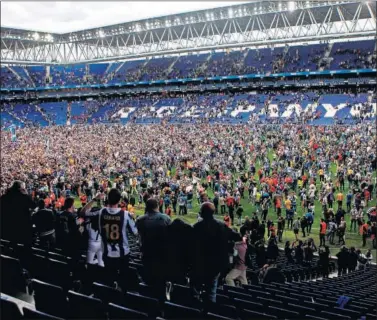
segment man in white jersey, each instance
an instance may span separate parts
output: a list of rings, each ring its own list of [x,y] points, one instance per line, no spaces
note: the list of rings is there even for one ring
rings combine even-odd
[[[107,275],[109,282],[113,282],[117,280],[119,273],[122,282],[126,283],[126,274],[128,269],[130,248],[129,248],[127,234],[127,227],[134,235],[138,235],[133,218],[130,213],[119,208],[119,203],[121,199],[121,193],[116,189],[111,189],[108,194],[107,200],[108,204],[106,207],[94,212],[90,212],[90,208],[94,205],[97,200],[103,199],[104,195],[102,194],[97,195],[94,200],[90,201],[87,205],[83,207],[81,212],[87,216],[93,217],[98,215],[98,221],[100,228],[100,233],[102,240],[103,259]]]
[[[103,256],[102,243],[102,239],[100,233],[101,231],[99,225],[99,220],[97,216],[93,216],[91,217],[87,217],[86,227],[88,234],[88,240],[87,263],[90,264],[97,264],[102,267],[104,267]],[[90,211],[97,211],[98,208],[94,208]]]

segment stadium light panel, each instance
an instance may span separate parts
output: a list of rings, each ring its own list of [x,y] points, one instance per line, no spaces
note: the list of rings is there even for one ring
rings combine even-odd
[[[36,31],[33,35],[34,40],[38,41],[40,38],[40,36]]]
[[[52,35],[51,34],[47,34],[46,36],[46,40],[50,42],[53,42],[54,39]]]
[[[98,32],[98,36],[101,38],[105,37],[105,34],[103,30],[99,30]]]
[[[289,1],[288,4],[288,10],[290,11],[294,11],[296,9],[296,5],[294,1]]]
[[[233,10],[231,7],[228,11],[228,15],[230,19],[231,18],[233,17]]]

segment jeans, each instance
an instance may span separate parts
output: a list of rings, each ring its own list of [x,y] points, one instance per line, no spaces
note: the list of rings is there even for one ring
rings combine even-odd
[[[219,276],[219,272],[217,275],[211,276],[199,277],[195,279],[194,280],[193,287],[194,296],[199,299],[200,292],[203,286],[204,286],[205,293],[202,294],[202,297],[203,303],[216,303],[216,295],[218,283]]]

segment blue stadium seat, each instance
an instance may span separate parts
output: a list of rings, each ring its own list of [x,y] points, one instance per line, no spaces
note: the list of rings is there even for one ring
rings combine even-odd
[[[279,318],[273,315],[251,310],[248,310],[246,309],[241,311],[241,318],[242,320],[257,319],[277,319]]]
[[[101,300],[104,304],[113,303],[117,305],[124,305],[125,298],[123,293],[116,289],[99,283],[93,283],[92,287],[92,291],[94,295],[94,297]]]
[[[132,309],[142,312],[148,311],[147,312],[150,317],[155,317],[159,316],[160,312],[160,309],[159,302],[157,299],[146,297],[145,296],[133,293],[127,292],[125,296],[125,306]]]
[[[236,320],[233,318],[229,318],[219,315],[215,313],[211,313],[209,311],[206,315],[206,318],[211,319],[226,320]],[[238,319],[237,317],[236,319]]]
[[[200,310],[192,308],[187,307],[180,305],[168,302],[164,302],[164,309],[163,313],[165,319],[191,319],[200,318],[201,314]]]
[[[26,293],[27,281],[26,281],[28,276],[26,271],[22,267],[19,259],[12,258],[7,256],[1,255],[1,288],[2,292],[12,295],[16,296],[20,293]]]
[[[111,303],[109,303],[108,308],[108,312],[109,318],[110,320],[129,319],[146,319],[148,318],[148,314],[134,310],[121,306]]]
[[[56,317],[52,315],[42,312],[34,310],[24,307],[23,310],[24,317],[22,318],[25,320],[63,320],[63,318]]]
[[[67,309],[68,305],[66,296],[62,288],[57,286],[52,285],[48,283],[33,279],[32,282],[32,287],[34,294],[35,306],[37,310],[43,312],[59,317],[65,318],[67,315]]]
[[[72,291],[68,291],[69,309],[69,319],[104,319],[105,317],[104,307],[101,300],[94,298],[78,293]]]
[[[170,301],[173,303],[200,309],[201,305],[199,301],[193,297],[192,289],[189,287],[184,286],[176,284],[173,284],[172,291],[171,289],[170,296]]]

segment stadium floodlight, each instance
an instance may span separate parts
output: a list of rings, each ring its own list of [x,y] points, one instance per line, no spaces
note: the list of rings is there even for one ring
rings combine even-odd
[[[38,41],[40,38],[40,36],[36,31],[33,35],[34,40]]]
[[[103,30],[102,29],[98,31],[98,36],[101,38],[105,37],[105,34]]]
[[[232,18],[233,16],[233,9],[231,8],[229,8],[228,13],[229,18]]]
[[[289,1],[288,4],[288,10],[290,11],[294,11],[296,8],[296,3],[293,1]]]
[[[52,35],[51,34],[47,34],[46,36],[46,40],[49,42],[53,42],[54,39]]]
[[[278,5],[279,9],[283,8],[282,7],[282,3],[280,1]]]

